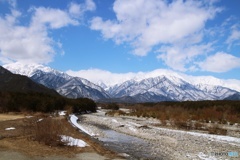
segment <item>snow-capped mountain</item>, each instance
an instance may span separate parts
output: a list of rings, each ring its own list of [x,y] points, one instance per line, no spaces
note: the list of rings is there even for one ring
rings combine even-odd
[[[240,100],[240,93],[236,93],[224,99],[225,100]]]
[[[57,92],[61,94],[61,95],[65,95],[67,97],[73,98],[77,98],[80,96],[78,95],[83,95],[83,97],[87,97],[95,100],[109,98],[108,94],[101,88],[99,86],[95,85],[88,81],[77,77],[73,77],[75,78],[72,78],[63,85],[57,88]]]
[[[233,83],[234,80],[223,80],[212,77],[195,77],[177,73],[172,71],[162,70],[156,70],[147,74],[141,73],[137,75],[132,74],[124,79],[128,79],[115,84],[111,83],[110,86],[107,82],[98,81],[99,86],[83,78],[70,76],[64,72],[60,72],[45,66],[39,65],[24,65],[17,63],[3,66],[14,73],[20,74],[28,76],[35,81],[55,90],[62,95],[73,98],[86,97],[96,100],[104,99],[106,100],[110,98],[117,99],[121,101],[130,100],[134,102],[149,102],[166,101],[209,100],[221,100],[236,94],[239,94],[240,88],[239,82]]]
[[[55,74],[59,74],[59,71],[57,71],[49,67],[38,64],[28,64],[20,63],[16,62],[16,63],[9,64],[2,66],[5,68],[16,74],[24,75],[30,77],[31,77],[36,73],[34,72],[41,71],[48,73],[51,72]]]
[[[44,85],[48,87],[49,88],[55,89],[58,93],[64,96],[71,98],[78,98],[83,97],[90,98],[94,100],[102,99],[105,98],[109,98],[108,94],[100,87],[95,84],[94,84],[87,80],[79,77],[73,77],[63,72],[58,71],[42,65],[28,64],[13,63],[13,64],[4,65],[5,68],[16,74],[26,75],[36,82]]]
[[[232,89],[237,91],[240,92],[240,80],[234,79],[219,79],[215,77],[211,76],[193,76],[170,70],[164,69],[158,69],[151,71],[147,72],[143,72],[131,73],[133,72],[125,73],[113,73],[106,71],[102,70],[91,69],[87,70],[75,71],[70,70],[66,73],[72,76],[79,76],[88,80],[100,86],[105,89],[108,89],[114,86],[119,85],[127,81],[131,80],[140,81],[145,79],[158,77],[160,76],[164,76],[168,78],[168,79],[172,81],[176,81],[177,79],[181,79],[193,85],[203,85],[216,86],[220,86]]]
[[[110,88],[109,88],[108,92],[114,97],[120,97],[129,96],[133,97],[138,101],[142,102],[143,101],[163,101],[170,100],[174,101],[201,100],[212,100],[223,99],[238,92],[231,89],[219,86],[207,85],[193,85],[179,78],[172,76],[171,78],[164,76],[160,76],[153,78],[149,78],[138,81],[134,80],[130,80],[125,82],[120,85],[116,85]]]

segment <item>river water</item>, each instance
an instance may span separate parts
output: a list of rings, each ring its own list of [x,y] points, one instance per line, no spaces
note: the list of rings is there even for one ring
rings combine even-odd
[[[101,127],[99,125],[96,127],[100,127],[105,136],[103,137],[99,137],[98,139],[103,142],[104,146],[109,149],[116,152],[121,154],[126,155],[126,159],[133,160],[138,159],[145,160],[161,160],[162,158],[161,159],[162,156],[158,153],[154,153],[152,147],[148,142],[143,139],[132,136],[117,132],[113,130],[106,127],[107,126]]]

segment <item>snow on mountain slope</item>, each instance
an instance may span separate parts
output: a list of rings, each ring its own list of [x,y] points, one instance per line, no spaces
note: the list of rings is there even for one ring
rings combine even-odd
[[[57,88],[57,92],[61,94],[66,96],[67,97],[72,98],[87,97],[95,100],[107,98],[109,97],[105,92],[104,90],[97,86],[86,80],[82,80],[81,78],[75,77],[73,78],[72,78],[63,85]]]
[[[69,80],[72,78],[72,77],[62,72],[58,72],[57,74],[57,71],[51,72],[45,72],[41,70],[37,70],[33,73],[32,74],[31,79],[50,88],[55,89],[63,85]]]
[[[29,77],[33,76],[33,73],[34,75],[36,71],[40,70],[47,73],[50,72],[55,73],[53,72],[57,72],[55,70],[50,68],[51,67],[47,67],[39,64],[27,64],[16,62],[17,63],[13,63],[2,66],[7,69],[16,74],[24,75]]]
[[[199,86],[203,85],[204,86],[221,86],[227,88],[231,88],[229,89],[235,90],[239,92],[240,92],[240,80],[232,79],[220,79],[210,76],[194,76],[196,77],[192,76],[185,75],[183,76],[186,81],[194,85]]]
[[[69,75],[63,72],[58,71],[42,65],[32,64],[25,64],[16,63],[7,65],[4,66],[12,72],[16,74],[26,75],[36,82],[37,82],[46,86],[49,88],[55,89],[57,91],[62,95],[70,98],[74,98],[85,97],[90,98],[96,100],[109,97],[107,93],[100,87],[83,78],[69,76]]]
[[[164,76],[160,76],[158,77],[145,79],[140,81],[130,80],[123,83],[122,84],[115,87],[112,87],[109,91],[113,97],[118,97],[131,96],[137,98],[138,96],[142,97],[143,93],[149,97],[148,102],[151,98],[158,99],[155,97],[159,96],[160,99],[164,99],[162,98],[165,97],[165,99],[178,101],[193,100],[202,100],[206,99],[210,100],[215,99],[219,99],[215,95],[209,94],[184,81],[175,77],[171,77],[171,80]],[[172,80],[174,79],[175,81]]]
[[[130,80],[140,81],[145,79],[158,77],[160,76],[164,76],[171,80],[171,81],[175,79],[171,79],[173,78],[181,79],[189,83],[194,85],[203,84],[218,86],[220,86],[232,89],[232,90],[236,90],[240,92],[240,80],[232,79],[220,79],[210,76],[192,76],[177,72],[171,70],[161,69],[157,69],[149,72],[145,72],[131,73],[133,72],[125,73],[113,73],[106,71],[94,69],[88,69],[90,70],[72,71],[71,70],[67,71],[68,74],[74,76],[79,76],[83,78],[87,79],[96,84],[97,84],[107,90],[115,86],[123,83]]]
[[[68,74],[51,69],[51,68],[40,65],[24,65],[16,62],[15,64],[5,65],[6,68],[15,73],[26,75],[31,77],[35,81],[56,90],[62,95],[73,98],[82,97],[87,97],[95,100],[111,98],[117,98],[126,99],[123,97],[131,97],[140,102],[148,101],[146,102],[169,100],[179,101],[194,100],[218,100],[226,98],[239,92],[240,90],[240,80],[222,80],[209,76],[195,77],[167,70],[161,69],[146,73],[142,72],[125,74],[125,77],[118,80],[116,78],[109,78],[104,82],[98,79],[98,76],[94,76],[99,86],[87,80],[82,78],[69,76]],[[112,80],[114,81],[110,83],[105,83]]]

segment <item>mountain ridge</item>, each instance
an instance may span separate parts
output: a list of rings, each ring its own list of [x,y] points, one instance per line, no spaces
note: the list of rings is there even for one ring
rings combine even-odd
[[[52,69],[52,68],[41,65],[35,64],[27,64],[16,63],[12,64],[6,65],[3,66],[15,73],[27,76],[31,78],[34,81],[55,90],[60,94],[69,98],[90,98],[94,100],[97,100],[101,98],[109,98],[108,94],[100,87],[95,84],[94,84],[87,80],[79,77],[73,77],[63,72]],[[69,81],[76,82],[74,86],[74,84],[69,84]],[[84,90],[81,89],[84,88]],[[81,86],[80,88],[78,87]]]
[[[10,64],[4,66],[14,72],[20,74],[24,74],[31,77],[35,81],[55,90],[62,95],[72,98],[85,97],[90,98],[95,100],[108,99],[112,99],[121,100],[128,99],[132,101],[141,102],[174,101],[186,101],[191,100],[195,101],[202,100],[222,100],[232,95],[240,93],[239,91],[223,86],[217,84],[224,84],[226,81],[212,77],[206,80],[202,77],[193,77],[182,74],[171,72],[166,72],[166,70],[162,73],[157,76],[157,71],[153,72],[149,75],[137,76],[131,79],[127,80],[122,83],[117,84],[113,85],[109,85],[102,82],[101,81],[99,86],[95,84],[86,79],[78,77],[74,77],[62,72],[40,65],[32,65]],[[191,77],[190,80],[186,78]]]
[[[18,92],[23,93],[32,92],[43,93],[51,95],[56,95],[60,96],[55,90],[47,88],[46,86],[42,85],[31,80],[29,77],[21,75],[11,73],[11,72],[3,67],[0,66],[0,91],[5,92]]]
[[[143,94],[150,96],[153,101],[162,101],[162,99],[167,100],[178,101],[182,101],[195,100],[193,101],[202,100],[214,100],[223,99],[233,94],[237,93],[238,92],[224,87],[218,86],[210,86],[215,90],[202,90],[194,85],[180,79],[176,81],[172,81],[167,78],[168,77],[162,76],[157,77],[145,79],[141,81],[137,81],[131,80],[125,82],[120,85],[118,85],[115,87],[110,88],[109,92],[114,96],[112,97],[118,97],[129,96],[137,98],[141,101],[140,99],[143,99]],[[157,96],[159,96],[159,99],[156,99]]]
[[[234,79],[221,79],[211,76],[195,76],[189,75],[171,70],[163,69],[158,69],[151,71],[145,72],[141,72],[131,73],[133,72],[125,73],[112,73],[108,71],[101,70],[95,69],[90,69],[88,70],[74,71],[70,70],[66,71],[66,73],[72,76],[79,76],[89,80],[105,89],[107,89],[121,83],[123,83],[130,80],[140,81],[144,79],[150,78],[154,78],[160,76],[165,76],[174,81],[177,79],[175,78],[181,79],[191,84],[197,85],[201,84],[202,85],[208,84],[209,85],[216,85],[232,89],[232,90],[236,90],[240,93],[240,80]],[[93,73],[103,74],[97,77],[93,76],[96,75]],[[104,74],[107,77],[112,77],[110,78],[104,78]]]

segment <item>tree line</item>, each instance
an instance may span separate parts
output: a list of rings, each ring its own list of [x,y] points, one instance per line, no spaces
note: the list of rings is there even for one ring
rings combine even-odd
[[[71,111],[75,113],[80,112],[86,112],[88,111],[95,112],[97,107],[95,102],[93,100],[86,98],[71,99],[60,96],[51,95],[42,93],[30,92],[26,93],[8,92],[0,92],[0,111],[1,113],[6,112],[19,112],[23,111],[40,112],[52,112],[56,110],[60,110],[71,109]]]
[[[128,106],[132,110],[131,114],[133,115],[147,117],[152,117],[157,118],[161,120],[165,120],[184,121],[195,120],[203,122],[210,122],[208,121],[222,123],[224,124],[228,122],[235,123],[240,123],[240,101],[185,101],[183,102],[168,102],[150,103],[146,103],[134,104]]]

